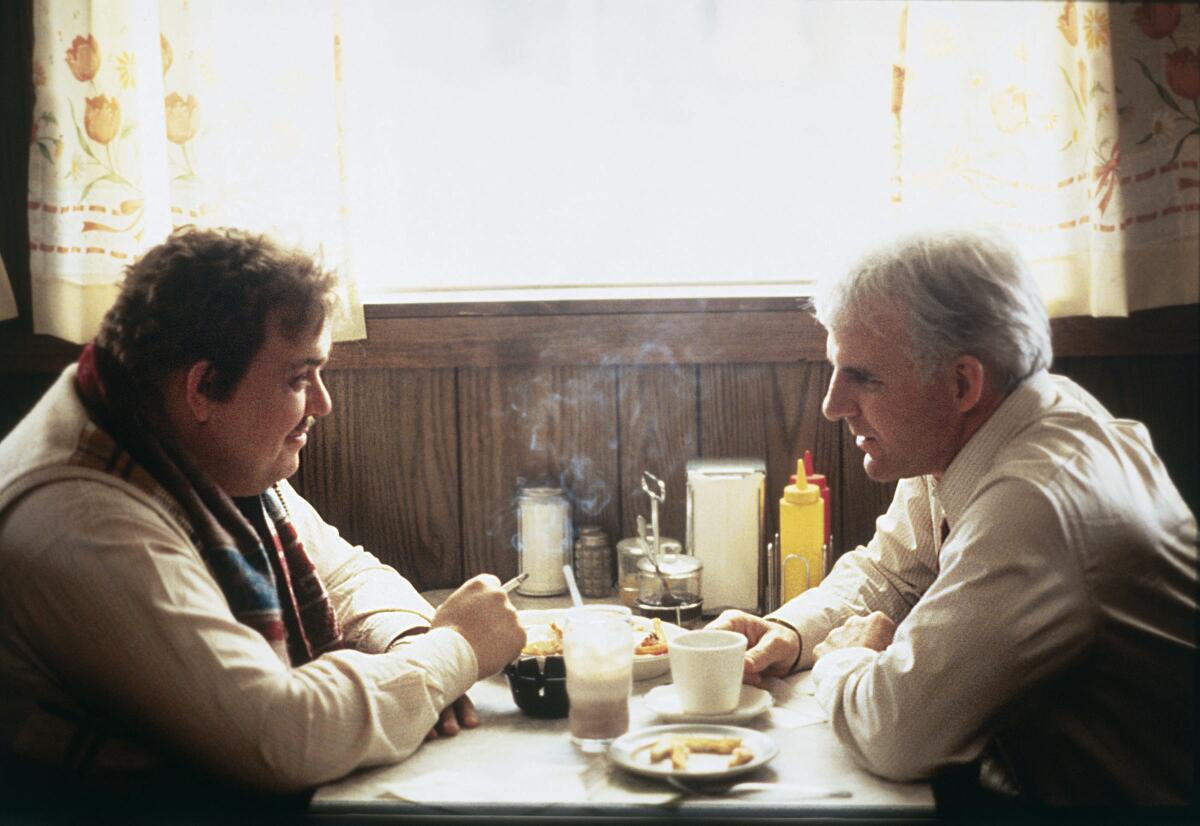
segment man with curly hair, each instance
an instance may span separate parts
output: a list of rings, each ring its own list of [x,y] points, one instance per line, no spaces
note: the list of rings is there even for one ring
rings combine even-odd
[[[132,265],[98,335],[0,446],[0,736],[9,771],[59,767],[61,776],[144,790],[168,777],[217,778],[248,789],[287,793],[312,787],[363,766],[400,761],[431,735],[452,735],[479,722],[464,692],[516,656],[525,640],[514,610],[494,576],[472,578],[435,611],[400,574],[341,538],[288,483],[313,423],[332,408],[321,374],[329,354],[335,279],[310,257],[246,232],[185,227]]]

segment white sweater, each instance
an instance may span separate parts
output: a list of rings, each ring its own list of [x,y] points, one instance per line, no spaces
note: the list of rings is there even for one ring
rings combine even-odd
[[[478,673],[474,651],[457,631],[438,629],[397,642],[402,633],[427,624],[434,610],[402,576],[360,547],[352,546],[285,482],[280,487],[296,528],[327,589],[351,649],[328,653],[300,667],[287,668],[258,633],[237,621],[184,527],[162,504],[116,476],[67,465],[87,416],[74,390],[74,366],[68,367],[35,408],[0,445],[0,740],[20,755],[59,763],[80,758],[66,753],[71,731],[44,707],[48,704],[71,713],[92,710],[139,736],[105,740],[93,758],[96,771],[118,771],[153,764],[164,754],[179,756],[213,772],[261,788],[288,792],[334,779],[358,767],[400,761],[418,748],[443,708],[467,691]]]

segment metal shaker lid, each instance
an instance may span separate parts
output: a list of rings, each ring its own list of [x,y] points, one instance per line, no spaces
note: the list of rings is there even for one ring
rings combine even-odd
[[[547,498],[561,496],[563,492],[562,488],[546,484],[548,485],[533,485],[519,488],[518,496],[521,498]]]
[[[629,537],[619,541],[616,546],[619,553],[631,555],[645,555],[639,537]],[[682,543],[675,539],[664,536],[661,540],[660,547],[663,554],[683,554]]]
[[[692,575],[700,571],[703,566],[701,560],[687,554],[669,554],[663,553],[658,560],[658,568],[665,576],[674,577],[683,577]],[[652,562],[647,556],[638,561],[638,567],[640,571],[654,573],[655,568]]]

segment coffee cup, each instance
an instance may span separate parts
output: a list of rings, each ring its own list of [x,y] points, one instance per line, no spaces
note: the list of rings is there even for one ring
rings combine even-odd
[[[671,674],[682,710],[688,714],[707,715],[726,714],[736,709],[740,698],[747,641],[744,635],[735,631],[703,629],[685,632],[671,640],[669,653]]]

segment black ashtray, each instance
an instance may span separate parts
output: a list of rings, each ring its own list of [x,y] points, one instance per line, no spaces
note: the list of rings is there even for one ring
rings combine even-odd
[[[562,655],[542,657],[523,657],[505,667],[504,672],[508,680],[513,698],[517,706],[529,716],[541,718],[562,718],[568,716],[568,697],[566,689],[565,664]],[[545,664],[539,669],[539,659]]]

